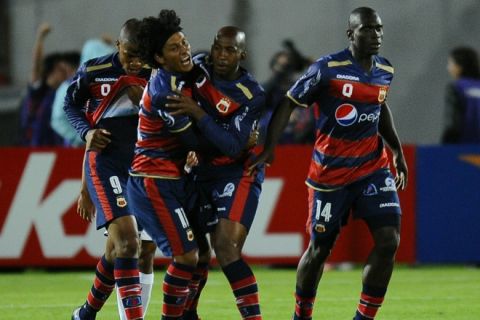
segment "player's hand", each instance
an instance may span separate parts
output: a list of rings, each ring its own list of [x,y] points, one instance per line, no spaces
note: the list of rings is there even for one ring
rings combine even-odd
[[[93,221],[92,220],[95,216],[95,208],[93,203],[88,192],[89,191],[81,191],[77,201],[77,212],[82,218],[83,219],[89,222]]]
[[[270,150],[264,149],[256,158],[250,166],[248,167],[247,172],[248,175],[252,175],[255,171],[257,166],[263,164],[268,167],[269,166],[270,166],[274,159],[274,155],[273,150]]]
[[[104,149],[111,141],[110,137],[111,135],[112,134],[108,131],[104,129],[92,129],[87,132],[86,139],[86,149],[89,150],[100,151]]]
[[[129,98],[134,105],[139,106],[141,98],[142,98],[144,87],[140,86],[130,86],[125,90],[127,90],[127,94]]]
[[[190,173],[193,167],[198,165],[198,159],[195,152],[194,151],[190,151],[187,155],[186,164],[185,163],[184,169],[186,173]]]
[[[168,112],[173,116],[180,115],[186,115],[191,117],[198,121],[206,114],[203,110],[197,103],[197,102],[190,97],[184,95],[180,93],[178,93],[175,95],[166,96],[169,101],[165,106],[173,111]]]
[[[395,183],[398,190],[405,190],[408,182],[408,170],[407,165],[405,159],[402,154],[399,156],[394,156],[394,164],[396,171]]]
[[[50,33],[52,29],[50,24],[46,22],[42,22],[44,23],[40,24],[37,30],[37,38],[41,40],[42,40]]]
[[[252,148],[256,146],[258,143],[260,133],[258,129],[256,127],[255,130],[254,128],[250,134],[246,147],[247,150]]]

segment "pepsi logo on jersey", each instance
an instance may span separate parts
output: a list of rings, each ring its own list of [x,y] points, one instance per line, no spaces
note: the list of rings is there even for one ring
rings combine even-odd
[[[343,104],[338,106],[335,112],[335,118],[338,124],[342,126],[349,126],[355,123],[365,122],[363,121],[376,122],[379,118],[381,112],[369,113],[363,113],[359,115],[354,105],[348,104]]]

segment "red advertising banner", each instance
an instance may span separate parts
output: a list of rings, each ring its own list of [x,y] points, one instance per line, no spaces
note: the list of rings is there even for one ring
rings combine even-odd
[[[77,215],[75,210],[80,181],[83,150],[77,149],[47,149],[3,148],[0,152],[0,166],[4,169],[0,174],[0,267],[24,267],[47,266],[51,267],[94,266],[99,256],[103,254],[105,240],[101,231],[97,231],[94,224],[88,224]],[[277,149],[275,162],[267,171],[257,215],[244,248],[245,257],[253,263],[268,264],[296,264],[308,244],[308,237],[305,231],[305,223],[307,215],[307,190],[304,182],[311,154],[311,146],[282,146]],[[402,231],[402,243],[397,257],[400,262],[415,262],[415,232],[414,219],[415,195],[414,148],[407,146],[405,150],[410,167],[409,189],[400,193],[403,212]],[[353,221],[343,231],[332,254],[330,261],[335,262],[346,261],[363,262],[372,246],[367,230],[360,221]],[[162,262],[160,255],[157,262]]]

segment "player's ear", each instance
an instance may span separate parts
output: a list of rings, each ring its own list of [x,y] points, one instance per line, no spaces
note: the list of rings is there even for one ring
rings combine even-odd
[[[241,52],[240,57],[241,60],[245,60],[247,56],[247,51],[245,50]]]
[[[166,62],[165,61],[164,57],[159,55],[156,53],[154,56],[155,61],[159,63],[161,65],[162,65]]]
[[[351,41],[353,41],[353,33],[354,33],[352,29],[347,29],[346,32],[347,38]]]

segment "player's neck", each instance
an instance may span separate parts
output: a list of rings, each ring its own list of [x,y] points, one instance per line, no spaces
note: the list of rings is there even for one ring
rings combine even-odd
[[[355,61],[364,71],[369,72],[370,72],[373,66],[373,60],[374,62],[373,55],[367,54],[369,55],[366,55],[362,54],[350,46],[349,49],[350,52]]]

